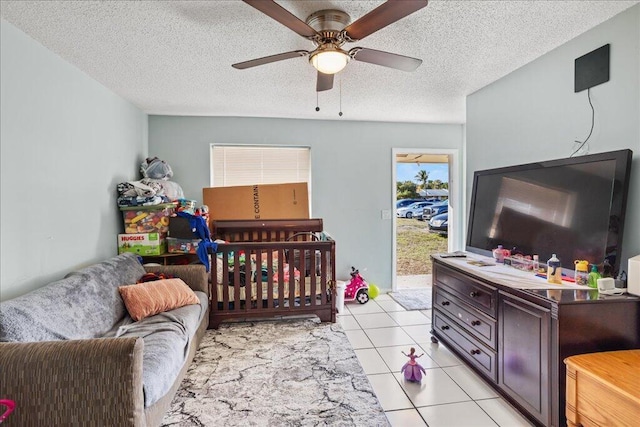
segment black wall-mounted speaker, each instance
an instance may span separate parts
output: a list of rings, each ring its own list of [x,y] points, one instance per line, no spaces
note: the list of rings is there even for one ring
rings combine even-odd
[[[601,47],[575,59],[574,92],[578,92],[600,84],[609,81],[610,75],[610,43]]]

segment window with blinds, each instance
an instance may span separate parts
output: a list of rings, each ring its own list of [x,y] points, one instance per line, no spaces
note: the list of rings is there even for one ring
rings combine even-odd
[[[261,184],[275,184],[301,182],[310,182],[310,147],[230,146],[214,146],[211,149],[211,187],[239,186]]]

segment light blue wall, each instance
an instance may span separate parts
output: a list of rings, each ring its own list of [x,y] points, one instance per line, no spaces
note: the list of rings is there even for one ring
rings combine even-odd
[[[311,147],[312,171],[312,216],[323,218],[326,230],[337,240],[337,278],[348,278],[351,264],[358,267],[366,279],[384,289],[390,289],[392,273],[392,221],[381,219],[381,209],[392,209],[392,181],[391,153],[393,147],[462,149],[463,125],[440,125],[395,123],[248,118],[149,116],[149,154],[169,161],[174,172],[173,180],[181,185],[187,197],[202,201],[202,188],[210,185],[210,144],[229,144],[303,145]]]
[[[571,156],[574,140],[584,140],[590,131],[591,114],[586,91],[574,93],[574,59],[583,55],[607,43],[611,44],[610,81],[590,89],[595,112],[595,128],[589,141],[590,154],[630,148],[634,153],[625,228],[621,266],[626,270],[627,258],[640,253],[640,4],[620,14],[494,83],[467,97],[467,197],[470,196],[473,171]]]
[[[202,199],[201,189],[209,184],[209,147],[211,143],[304,145],[312,147],[313,215],[324,218],[326,227],[338,241],[338,275],[345,277],[351,264],[365,270],[367,279],[387,289],[391,282],[391,221],[381,219],[380,210],[391,208],[391,151],[392,147],[461,149],[469,197],[474,170],[569,156],[573,139],[585,138],[591,121],[585,92],[573,94],[573,59],[604,44],[611,43],[611,81],[592,90],[597,122],[590,144],[592,153],[631,147],[635,151],[625,236],[624,257],[640,253],[640,6],[636,6],[468,97],[466,134],[464,125],[448,125],[212,117],[150,117],[147,151],[147,115],[48,50],[4,20],[0,21],[1,32],[0,89],[1,195],[1,269],[0,300],[16,296],[58,278],[74,268],[103,259],[116,253],[115,235],[120,231],[121,221],[115,202],[115,183],[138,178],[138,165],[148,152],[169,161],[188,198]]]
[[[0,87],[1,211],[0,217],[1,263],[0,299],[4,300],[22,294],[63,276],[73,269],[117,254],[116,234],[121,231],[122,221],[116,203],[116,183],[138,178],[138,168],[147,151],[147,115],[50,51],[4,20],[0,20]]]

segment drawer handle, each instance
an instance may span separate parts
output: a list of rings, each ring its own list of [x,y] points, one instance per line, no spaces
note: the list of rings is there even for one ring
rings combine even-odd
[[[481,352],[481,351],[477,349],[474,349],[470,351],[470,354],[473,355],[480,354]]]
[[[472,327],[473,326],[477,326],[481,324],[482,323],[478,320],[475,320],[471,322]]]
[[[447,306],[450,305],[450,302],[448,301],[444,301],[441,303],[443,306]]]
[[[475,291],[473,291],[469,293],[469,296],[473,298],[474,297],[476,297],[480,295],[480,293]]]
[[[450,327],[446,325],[440,327],[442,328],[440,329],[444,330],[448,330]]]

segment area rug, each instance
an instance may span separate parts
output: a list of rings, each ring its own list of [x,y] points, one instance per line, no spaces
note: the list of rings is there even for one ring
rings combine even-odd
[[[314,319],[303,319],[223,324],[218,330],[208,330],[189,370],[174,399],[170,410],[163,419],[164,426],[389,426],[388,420],[340,324],[322,323]]]
[[[432,289],[430,288],[422,289],[424,288],[417,288],[413,289],[405,289],[389,293],[389,295],[400,305],[407,310],[424,310],[431,309],[432,305],[431,299]]]

